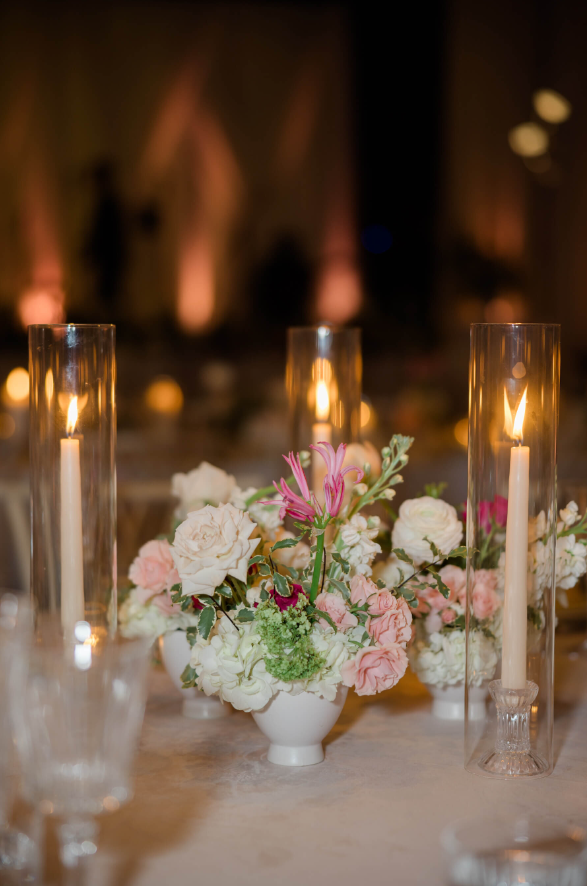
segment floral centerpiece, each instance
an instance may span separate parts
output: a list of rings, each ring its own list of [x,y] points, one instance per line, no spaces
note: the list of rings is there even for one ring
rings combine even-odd
[[[196,686],[208,695],[217,695],[241,711],[263,712],[278,697],[310,696],[335,705],[350,686],[360,695],[372,695],[397,685],[408,665],[407,647],[412,635],[412,614],[419,604],[413,585],[414,577],[425,570],[427,586],[435,584],[438,594],[450,594],[436,568],[447,558],[463,557],[465,550],[452,543],[460,541],[461,532],[431,533],[432,556],[416,565],[401,547],[393,552],[398,565],[388,581],[372,581],[373,560],[381,551],[382,521],[368,510],[375,504],[391,502],[408,458],[411,437],[395,436],[382,451],[381,466],[345,464],[346,446],[342,443],[336,452],[328,442],[312,447],[324,460],[326,468],[322,504],[309,486],[304,471],[307,455],[290,453],[285,459],[292,474],[266,490],[246,491],[236,500],[191,511],[177,529],[170,549],[180,581],[171,589],[172,603],[190,613],[196,602],[200,609],[198,624],[186,628],[193,654],[184,674],[184,686]],[[267,532],[267,510],[281,521]],[[298,535],[284,530],[281,522],[289,517]]]
[[[414,614],[414,639],[409,649],[410,663],[421,681],[433,689],[464,685],[465,676],[466,646],[465,637],[466,575],[464,558],[447,557],[435,577],[426,570],[420,578],[409,582],[416,595],[418,604]],[[501,653],[505,558],[504,546],[507,517],[507,499],[497,495],[492,502],[482,502],[479,506],[479,522],[482,528],[481,546],[477,556],[478,567],[472,575],[470,624],[471,636],[471,687],[480,687],[494,677]],[[426,555],[427,539],[449,537],[452,543],[458,543],[463,531],[457,510],[440,498],[441,487],[428,486],[429,495],[403,502],[392,532],[394,546],[402,545],[416,567]],[[556,582],[560,600],[587,570],[586,516],[580,517],[577,505],[572,501],[561,512],[557,526],[556,567]],[[528,590],[529,649],[544,625],[543,592],[548,583],[551,568],[546,541],[549,533],[545,515],[542,511],[529,525]],[[396,556],[375,566],[375,576],[384,581],[393,577],[398,566]],[[437,588],[438,576],[449,591],[440,594]],[[466,508],[462,508],[462,518],[466,519]]]

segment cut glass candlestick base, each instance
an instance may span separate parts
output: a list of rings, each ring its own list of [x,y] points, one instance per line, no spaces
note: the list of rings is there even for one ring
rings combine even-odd
[[[544,774],[548,768],[547,763],[532,750],[530,738],[530,722],[532,705],[538,693],[538,685],[528,680],[524,689],[507,689],[502,686],[501,680],[494,680],[489,685],[489,691],[496,704],[497,712],[497,730],[495,748],[480,760],[479,765],[481,769],[496,776],[509,777],[531,776]]]

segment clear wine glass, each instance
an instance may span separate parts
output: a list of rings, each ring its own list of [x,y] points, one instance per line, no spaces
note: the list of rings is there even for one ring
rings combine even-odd
[[[17,743],[23,771],[24,796],[44,814],[58,816],[61,822],[58,828],[61,862],[70,873],[70,883],[84,882],[86,862],[97,850],[97,830],[95,815],[116,810],[132,797],[131,766],[143,719],[146,696],[146,681],[151,643],[144,640],[105,640],[93,635],[88,622],[78,622],[75,628],[75,642],[68,643],[59,638],[42,638],[23,656],[13,704]]]
[[[14,751],[14,742],[10,717],[6,715],[9,708],[10,696],[16,676],[16,669],[19,657],[29,644],[32,634],[32,611],[28,598],[22,593],[0,589],[0,710],[2,714],[0,718],[0,882],[20,884],[36,882],[37,848],[29,836],[10,826],[10,816],[18,780],[18,764]]]

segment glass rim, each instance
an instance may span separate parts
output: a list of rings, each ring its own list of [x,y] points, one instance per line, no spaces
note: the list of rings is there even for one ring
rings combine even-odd
[[[293,326],[287,327],[288,334],[294,332],[310,332],[317,333],[319,329],[327,328],[331,333],[349,332],[347,333],[356,332],[361,332],[363,327],[357,326],[349,326],[333,325],[326,323],[317,324],[306,326]]]
[[[510,322],[498,323],[478,322],[469,324],[471,328],[491,327],[496,328],[500,327],[504,328],[523,327],[540,327],[554,329],[561,329],[561,323],[544,323],[538,322],[518,323]]]
[[[27,326],[27,330],[35,329],[53,329],[76,328],[110,329],[116,329],[116,324],[92,323],[61,323],[59,324],[30,324]]]

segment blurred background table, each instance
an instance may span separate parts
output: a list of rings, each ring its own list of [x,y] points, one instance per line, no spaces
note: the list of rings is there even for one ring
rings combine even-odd
[[[349,886],[363,880],[377,884],[443,884],[445,875],[443,855],[439,840],[442,828],[460,818],[500,813],[553,815],[565,822],[586,819],[585,783],[587,778],[587,659],[567,655],[579,638],[570,636],[559,639],[556,666],[556,767],[552,776],[530,782],[494,782],[469,775],[463,768],[462,724],[438,721],[431,716],[431,698],[411,674],[392,691],[372,699],[350,694],[340,721],[327,739],[327,759],[322,765],[300,769],[281,768],[265,761],[266,742],[249,715],[234,712],[230,718],[206,723],[182,718],[180,699],[163,670],[153,669],[149,702],[136,768],[136,797],[123,811],[104,819],[91,886],[182,886],[189,883],[250,886],[296,886],[300,883]],[[60,882],[51,859],[52,875],[46,884]]]

